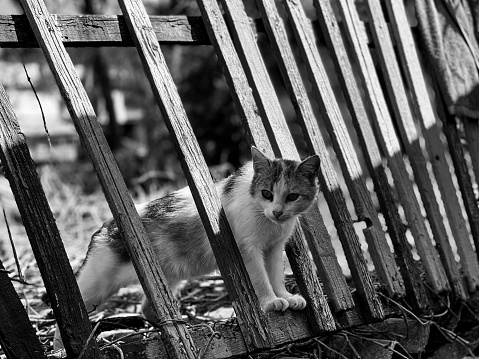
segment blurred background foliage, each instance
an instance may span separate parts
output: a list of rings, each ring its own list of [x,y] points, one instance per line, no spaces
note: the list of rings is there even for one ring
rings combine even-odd
[[[76,67],[104,130],[105,134],[128,186],[133,190],[139,186],[145,191],[149,192],[169,182],[184,184],[184,178],[172,143],[135,49],[131,48],[69,48],[68,51]],[[207,163],[215,177],[223,177],[249,159],[250,153],[246,138],[212,46],[161,45],[162,50]],[[0,49],[1,64],[19,64],[24,63],[31,72],[31,64],[37,64],[41,74],[33,79],[32,83],[38,93],[41,103],[43,93],[58,91],[40,49]],[[121,14],[116,0],[46,0],[50,12],[56,14]],[[200,16],[196,0],[146,0],[144,3],[150,15],[177,15]],[[292,123],[294,112],[282,85],[276,63],[273,59],[267,40],[260,38],[258,42],[266,58],[266,63],[275,83],[285,114],[291,125],[292,135],[301,139],[301,130],[299,126]],[[83,167],[85,175],[80,176],[87,193],[98,188],[97,180],[92,179],[92,170],[79,142],[75,141],[78,151],[78,156],[74,163],[67,163],[59,156],[54,156],[59,163],[57,169],[70,172],[72,165],[78,170]],[[23,13],[19,1],[2,0],[10,3],[1,10],[3,14]],[[258,16],[254,0],[247,0],[244,5],[252,16]],[[26,137],[34,150],[33,139],[40,136],[45,144],[46,135],[42,127],[38,127],[42,133]],[[47,128],[56,126],[54,120],[46,116]],[[5,85],[7,89],[18,86],[15,80]],[[299,140],[299,148],[306,152],[306,145]],[[67,111],[63,110],[64,121],[70,121]],[[36,121],[40,121],[40,112],[38,108]],[[26,119],[18,118],[22,127]],[[25,85],[23,90],[31,92],[29,86]],[[54,128],[49,128],[54,141]],[[27,77],[22,73],[17,76]],[[58,102],[62,101],[58,94]]]

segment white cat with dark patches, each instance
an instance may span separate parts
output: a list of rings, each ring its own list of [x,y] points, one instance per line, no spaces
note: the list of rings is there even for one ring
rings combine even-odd
[[[283,159],[270,159],[252,146],[252,159],[232,175],[216,183],[217,191],[262,309],[266,311],[283,311],[287,309],[302,310],[307,304],[301,295],[289,293],[285,288],[284,277],[283,249],[297,222],[297,218],[311,206],[318,192],[317,179],[320,163],[319,157],[315,154],[301,162]],[[158,258],[170,288],[175,291],[181,281],[210,273],[218,267],[189,188],[185,187],[164,197],[136,207]],[[109,220],[93,235],[86,258],[77,275],[77,280],[87,311],[91,311],[105,301],[122,287],[139,282],[126,248],[114,220]],[[145,298],[142,308],[143,313],[149,321],[156,322],[149,303]]]

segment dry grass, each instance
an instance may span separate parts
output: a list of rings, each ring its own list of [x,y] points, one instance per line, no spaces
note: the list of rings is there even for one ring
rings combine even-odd
[[[85,193],[80,180],[71,172],[66,172],[50,165],[38,169],[40,179],[61,235],[70,262],[74,271],[80,266],[85,256],[91,236],[111,215],[110,211],[102,192],[98,190],[91,193]],[[50,352],[55,326],[55,321],[51,309],[42,299],[45,289],[13,196],[7,180],[0,176],[0,203],[6,214],[6,220],[0,230],[0,246],[2,261],[5,267],[9,271],[15,287],[46,350]],[[183,318],[191,324],[229,318],[234,314],[222,280],[217,276],[189,282],[181,290],[181,305],[180,310]],[[139,314],[142,295],[141,288],[136,286],[122,290],[109,300],[101,309],[90,316],[92,321],[103,320],[111,315],[116,316],[128,313]],[[140,203],[165,194],[168,189],[154,195],[148,195],[140,190],[135,191],[137,195],[134,202]],[[10,230],[13,243],[11,247],[8,230]],[[15,251],[18,261],[15,260]]]

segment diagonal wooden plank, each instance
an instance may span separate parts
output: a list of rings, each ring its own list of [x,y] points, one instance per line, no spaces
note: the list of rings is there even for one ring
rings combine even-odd
[[[435,248],[439,251],[447,278],[453,280],[456,263],[449,260],[447,252],[450,252],[450,244],[434,190],[427,167],[427,163],[421,148],[418,135],[409,105],[406,93],[387,24],[386,24],[380,1],[370,0],[367,5],[374,42],[377,49],[379,63],[384,75],[387,91],[391,97],[391,103],[402,142],[405,146],[419,191],[435,241],[440,244]],[[462,289],[453,282],[455,290],[459,296]],[[437,291],[446,290],[450,287],[448,283],[446,288],[433,288]]]
[[[230,25],[229,28],[237,48],[246,76],[251,84],[254,96],[273,147],[277,149],[281,157],[292,159],[299,161],[300,157],[297,151],[292,137],[290,133],[279,102],[256,43],[256,36],[252,30],[242,2],[237,0],[222,0],[226,18]],[[326,302],[318,279],[314,272],[304,241],[304,237],[298,225],[286,248],[286,251],[299,286],[309,305],[307,309],[310,313],[309,317],[313,331],[333,330],[335,326],[329,307]],[[311,222],[323,222],[317,206],[313,206],[308,214]]]
[[[276,56],[285,83],[295,106],[296,113],[305,130],[303,131],[311,152],[317,153],[321,158],[321,175],[325,177],[325,181],[334,185],[323,187],[322,191],[327,190],[339,183],[321,134],[304,86],[287,36],[285,27],[273,0],[258,0],[257,4],[261,12],[264,25]],[[325,227],[323,222],[307,215],[302,219],[307,222],[307,227],[304,231],[316,265],[325,284],[326,293],[333,303],[335,310],[345,310],[354,306],[354,302],[331,243],[331,238]],[[333,202],[330,206],[334,206],[337,202]]]
[[[287,13],[292,25],[293,31],[320,106],[320,110],[328,128],[333,145],[341,164],[342,169],[350,186],[358,190],[355,206],[357,214],[362,216],[360,221],[378,214],[371,212],[367,213],[363,206],[371,199],[363,181],[357,158],[344,122],[341,116],[331,87],[316,46],[316,40],[310,24],[307,19],[301,4],[293,0],[283,0]],[[332,212],[338,234],[344,249],[357,290],[367,310],[367,316],[374,318],[382,318],[384,314],[383,309],[376,293],[361,251],[357,235],[354,230],[350,216],[346,210],[341,213]],[[331,191],[326,191],[325,196],[335,196],[332,198],[326,197],[328,201],[345,201],[338,194],[338,188],[331,188]],[[347,208],[343,202],[338,208]],[[321,185],[327,186],[328,182]]]
[[[52,213],[44,193],[33,162],[28,149],[25,137],[22,133],[12,107],[3,86],[0,83],[0,157],[5,169],[5,173],[13,192],[39,269],[49,296],[54,314],[63,336],[66,350],[68,354],[78,356],[82,351],[92,330],[85,307],[81,299],[81,295],[77,284]],[[91,357],[101,358],[94,341],[87,346],[85,354]],[[8,319],[2,320],[3,325],[8,325]],[[33,334],[28,332],[24,333],[26,338]],[[8,291],[2,285],[2,291]],[[7,335],[4,340],[9,340]]]
[[[411,92],[415,110],[425,142],[431,164],[443,201],[446,213],[461,259],[462,269],[471,287],[476,288],[479,284],[479,264],[473,250],[455,188],[450,170],[446,159],[444,146],[440,138],[440,133],[429,97],[416,50],[415,45],[403,3],[387,0],[386,6],[403,69]],[[463,285],[461,275],[450,246],[445,246],[442,250],[443,261],[448,262],[445,266],[452,286],[457,295],[463,299],[467,297],[466,290]]]
[[[445,275],[437,254],[430,240],[418,200],[414,193],[414,188],[402,156],[401,149],[388,108],[376,71],[363,28],[354,5],[346,0],[338,0],[338,7],[350,45],[352,55],[358,65],[360,75],[366,95],[367,101],[371,108],[371,118],[380,147],[387,156],[388,166],[391,171],[396,189],[399,195],[399,200],[405,209],[405,216],[419,252],[429,282],[435,288],[442,290],[447,290],[448,286]],[[408,281],[407,293],[415,293],[414,297],[408,295],[408,299],[412,298],[415,302],[410,303],[417,308],[426,308],[428,304],[424,289],[421,285],[421,281],[417,265],[409,261],[404,263],[405,269],[414,276],[415,280]],[[406,244],[402,251],[410,251],[409,246]]]
[[[60,90],[77,130],[94,166],[113,215],[132,260],[141,283],[157,317],[162,330],[162,337],[169,351],[169,355],[174,358],[191,358],[195,356],[194,345],[187,333],[186,327],[180,318],[175,301],[168,287],[157,258],[154,254],[152,247],[138,215],[114,158],[109,148],[100,125],[97,120],[90,102],[72,63],[61,41],[60,34],[55,28],[54,22],[43,2],[39,0],[23,0],[22,3],[36,37],[42,49]]]
[[[175,85],[166,65],[164,58],[160,50],[146,12],[140,0],[119,0],[120,5],[137,48],[156,99],[163,114],[171,136],[173,140],[192,193],[228,291],[231,297],[245,339],[253,349],[270,346],[272,342],[266,323],[265,317],[262,311],[228,223],[216,190],[190,124],[188,120]]]
[[[391,239],[396,249],[396,256],[401,264],[413,260],[410,251],[399,250],[407,245],[405,233],[391,189],[389,185],[378,146],[373,133],[353,70],[336,18],[329,0],[314,0],[313,3],[315,7],[322,34],[330,51],[338,73],[340,82],[352,117],[362,152],[372,178],[388,227]],[[402,277],[383,234],[381,224],[376,216],[371,216],[373,224],[371,230],[379,230],[382,235],[366,236],[368,243],[368,248],[371,254],[377,273],[390,296],[404,297],[405,291]],[[371,201],[365,203],[366,208],[372,206]],[[367,209],[366,213],[371,213],[372,209]],[[405,272],[403,276],[407,277],[409,273]],[[411,277],[403,280],[413,280]]]

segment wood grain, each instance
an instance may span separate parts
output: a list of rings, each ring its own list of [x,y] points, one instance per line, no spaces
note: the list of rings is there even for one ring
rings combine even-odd
[[[349,188],[358,191],[355,203],[356,211],[361,221],[375,214],[373,210],[365,216],[366,211],[365,206],[371,199],[366,189],[357,158],[348,133],[341,115],[315,43],[316,41],[310,24],[307,19],[301,4],[293,0],[283,0],[287,13],[292,25],[294,35],[313,86],[318,103],[339,160]],[[336,206],[330,208],[356,287],[361,296],[367,315],[372,318],[382,318],[383,311],[370,277],[360,247],[358,238],[353,226],[351,218],[346,209],[346,205],[338,183],[329,183],[321,176],[321,186],[328,189],[325,193],[325,197],[329,202],[337,202]],[[338,208],[341,212],[334,210]]]
[[[43,190],[25,140],[3,86],[0,84],[0,157],[5,170],[5,175],[9,182],[16,201],[41,275],[51,302],[51,306],[60,329],[67,353],[77,356],[81,353],[92,330],[84,304],[57,227]],[[92,357],[101,358],[94,341],[89,344],[85,353]],[[14,310],[18,312],[15,301],[9,303],[9,311]],[[9,323],[2,315],[2,328],[6,328]],[[31,338],[31,332],[26,329],[25,338]],[[2,286],[2,290],[7,296],[8,286]],[[19,322],[26,312],[17,314]],[[25,350],[32,351],[26,345]]]
[[[103,191],[127,248],[141,283],[163,330],[162,335],[170,356],[174,358],[194,357],[194,346],[182,321],[178,321],[179,315],[176,303],[167,285],[159,264],[130,196],[104,135],[85,90],[61,41],[60,34],[56,29],[53,20],[42,1],[38,0],[24,0],[22,3],[36,37],[41,47],[49,65],[80,137],[81,141],[89,155],[102,186]]]
[[[321,0],[314,0],[313,3],[315,7],[322,34],[330,51],[338,73],[340,82],[350,111],[365,161],[367,165],[387,223],[391,239],[396,249],[396,256],[409,258],[397,258],[401,264],[411,258],[411,254],[398,250],[407,243],[404,230],[392,192],[388,182],[377,142],[373,133],[353,70],[339,26],[329,1]],[[387,291],[391,297],[404,297],[405,291],[402,276],[388,245],[376,212],[371,201],[367,199],[364,203],[364,213],[357,213],[359,218],[368,216],[368,218],[373,224],[364,230],[368,245],[368,249],[372,257],[375,268],[382,285]],[[364,184],[358,183],[358,188],[354,191],[349,191],[360,201],[360,193],[367,191]],[[403,275],[408,276],[407,271]]]
[[[368,47],[364,31],[355,8],[345,0],[339,0],[338,7],[346,30],[345,32],[350,43],[352,56],[356,60],[368,103],[371,109],[371,120],[381,149],[388,159],[388,167],[391,171],[400,202],[405,209],[405,216],[421,257],[428,281],[437,288],[444,290],[448,289],[444,271],[430,240],[418,200],[414,193],[414,188],[402,156],[401,147],[389,112],[384,93],[381,88],[372,57]],[[414,277],[405,283],[410,304],[418,308],[426,308],[428,304],[424,289],[421,284],[417,265],[410,258],[400,266]],[[403,251],[410,251],[409,245],[404,243]]]
[[[132,35],[157,102],[162,112],[171,136],[173,140],[184,172],[217,261],[228,291],[232,299],[242,332],[248,344],[253,348],[260,348],[271,345],[269,335],[264,316],[230,228],[207,166],[202,155],[201,150],[188,120],[175,85],[166,65],[164,58],[157,44],[155,36],[141,1],[137,0],[120,0],[120,6],[125,16]]]
[[[256,43],[256,36],[249,25],[249,19],[246,14],[243,3],[237,0],[224,0],[222,2],[229,27],[247,78],[251,85],[254,97],[273,148],[279,157],[288,158],[299,162],[300,158],[290,133],[277,96],[268,74],[258,47]],[[335,326],[331,313],[327,305],[318,279],[316,275],[305,244],[305,240],[298,225],[289,242],[286,251],[297,282],[303,295],[308,303],[309,317],[313,331],[335,330]],[[317,206],[314,206],[309,214],[316,221],[322,221]]]
[[[427,162],[420,145],[419,138],[408,101],[399,67],[388,28],[383,15],[380,1],[372,0],[367,5],[370,22],[379,62],[390,98],[393,111],[400,136],[407,152],[414,175],[434,238],[435,242],[439,244],[436,248],[440,254],[443,266],[440,274],[444,273],[453,281],[456,264],[449,260],[451,252],[450,244],[442,216],[435,194],[430,175],[427,169]],[[445,285],[437,286],[444,278],[436,277],[432,283],[434,290],[438,292],[450,289],[450,285],[445,281]],[[461,288],[456,286],[454,281],[454,288],[461,297]],[[432,245],[427,244],[428,250],[436,251]],[[422,249],[420,255],[431,255]]]
[[[134,46],[133,41],[129,33],[123,15],[52,15],[55,27],[61,34],[61,39],[66,47],[119,47]],[[154,29],[158,42],[165,44],[183,44],[200,45],[209,44],[209,40],[201,17],[173,16],[150,16],[150,20]],[[0,15],[0,48],[23,48],[40,47],[29,24],[26,15]]]
[[[444,146],[440,137],[440,131],[434,114],[414,42],[403,3],[387,0],[386,4],[395,40],[406,79],[411,92],[416,115],[422,131],[430,161],[443,201],[448,221],[461,259],[462,269],[470,288],[474,290],[479,284],[479,265],[470,241],[465,221],[453,181],[451,172],[446,158]],[[453,290],[457,296],[463,298],[467,297],[467,292],[463,285],[460,273],[450,246],[443,247],[440,243],[446,271]]]
[[[263,17],[264,26],[277,59],[280,70],[289,93],[298,117],[303,127],[303,132],[308,143],[311,153],[320,154],[322,160],[320,172],[322,176],[336,176],[325,145],[305,89],[287,36],[285,26],[278,12],[275,2],[271,0],[256,1]],[[304,232],[315,263],[324,282],[327,295],[332,300],[335,311],[344,310],[354,307],[354,302],[331,243],[331,238],[325,227],[324,223],[319,212],[315,207],[316,213],[314,215],[306,214],[301,221],[307,225]],[[331,179],[337,183],[338,179]]]

